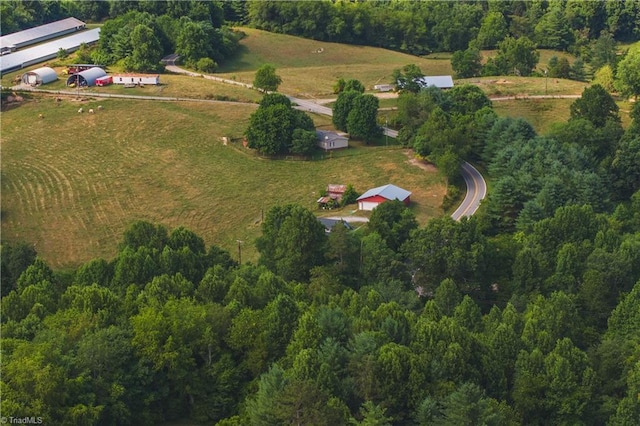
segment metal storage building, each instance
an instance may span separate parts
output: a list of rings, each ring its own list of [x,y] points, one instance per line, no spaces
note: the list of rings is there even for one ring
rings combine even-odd
[[[86,28],[86,23],[72,17],[13,33],[0,37],[0,48],[2,52],[10,51],[41,42]]]
[[[45,61],[56,57],[60,48],[64,49],[68,52],[72,52],[78,49],[82,43],[90,44],[99,41],[100,28],[90,30],[81,32],[33,47],[21,50],[13,53],[0,56],[0,74],[6,73],[12,71]]]
[[[442,76],[424,76],[415,80],[420,86],[424,87],[435,86],[441,89],[448,89],[454,87],[452,76],[448,75]]]
[[[66,83],[67,86],[74,84],[81,86],[91,86],[95,85],[98,78],[103,77],[107,75],[104,69],[98,67],[94,67],[73,75],[69,76]]]
[[[56,72],[52,68],[48,67],[43,67],[27,72],[22,75],[22,82],[25,84],[35,85],[46,84],[54,81],[58,79]]]
[[[369,190],[363,194],[357,199],[359,210],[371,211],[380,204],[387,201],[398,200],[402,202],[407,206],[410,204],[411,200],[410,201],[411,192],[391,184],[378,187]]]

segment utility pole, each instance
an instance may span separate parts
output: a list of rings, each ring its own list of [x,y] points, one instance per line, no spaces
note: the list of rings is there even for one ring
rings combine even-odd
[[[388,146],[388,116],[385,116],[385,127],[384,131],[385,135],[385,146]]]
[[[547,95],[548,91],[547,92],[548,82],[548,71],[546,68],[544,72],[545,76],[545,95]]]

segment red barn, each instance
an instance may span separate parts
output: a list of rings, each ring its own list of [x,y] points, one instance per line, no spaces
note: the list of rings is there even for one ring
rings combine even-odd
[[[360,210],[371,211],[380,204],[387,201],[398,200],[403,202],[407,207],[410,203],[411,192],[408,191],[391,184],[386,185],[371,189],[364,193],[357,199],[358,203],[358,207]]]

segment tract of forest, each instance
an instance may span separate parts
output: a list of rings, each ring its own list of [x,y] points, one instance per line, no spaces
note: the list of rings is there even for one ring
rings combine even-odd
[[[446,188],[436,172],[429,173],[411,164],[403,149],[379,147],[355,147],[346,155],[315,162],[261,159],[238,143],[255,106],[231,103],[222,105],[103,99],[80,102],[65,98],[58,103],[51,97],[37,97],[3,112],[2,159],[2,236],[5,241],[28,241],[55,268],[72,267],[95,257],[113,258],[124,230],[132,221],[142,219],[164,224],[169,227],[186,226],[205,238],[206,244],[216,244],[235,253],[237,239],[244,241],[243,260],[256,260],[253,241],[259,234],[261,214],[277,203],[297,202],[315,211],[319,192],[329,183],[352,183],[361,193],[372,187],[392,182],[412,191],[413,208],[420,222],[443,214],[440,207]],[[237,140],[224,146],[222,135]],[[85,112],[77,113],[81,105]],[[86,113],[92,107],[95,114]]]

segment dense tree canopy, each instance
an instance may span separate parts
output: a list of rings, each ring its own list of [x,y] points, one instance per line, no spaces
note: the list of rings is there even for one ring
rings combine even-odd
[[[257,150],[264,155],[274,155],[290,153],[307,154],[312,150],[310,133],[313,133],[313,139],[315,147],[315,127],[310,117],[300,110],[294,109],[290,101],[286,96],[276,93],[264,94],[259,107],[251,116],[249,124],[245,134],[249,147]]]

